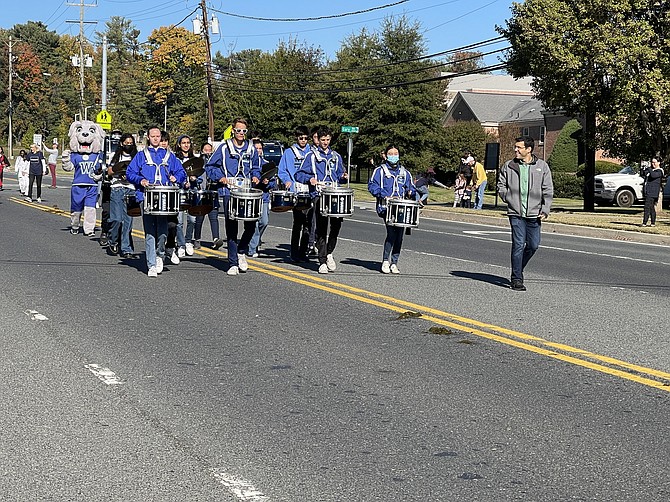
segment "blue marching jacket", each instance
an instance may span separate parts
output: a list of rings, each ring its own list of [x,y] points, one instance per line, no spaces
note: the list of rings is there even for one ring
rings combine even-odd
[[[413,199],[416,192],[416,188],[413,182],[411,173],[398,163],[397,165],[393,166],[386,162],[374,169],[374,171],[368,183],[368,190],[377,200],[376,208],[378,214],[382,215],[386,210],[386,198],[390,197],[409,198]]]
[[[320,182],[346,183],[347,179],[343,177],[346,172],[344,168],[342,158],[338,153],[331,149],[325,151],[320,148],[318,149],[312,149],[307,155],[300,168],[296,173],[296,181],[308,185],[310,194],[314,197],[318,196],[317,187],[310,184],[310,179],[315,178]]]
[[[232,139],[225,141],[219,146],[206,163],[205,168],[207,176],[212,182],[216,182],[222,178],[236,178],[238,177],[250,179],[256,176],[260,181],[261,173],[262,160],[252,143],[246,139],[241,147],[237,147]],[[232,183],[229,185],[220,185],[218,191],[220,196],[225,196],[230,194],[230,188],[236,187]]]
[[[176,179],[175,185],[180,185],[184,183],[186,179],[186,173],[181,163],[173,153],[163,148],[147,147],[138,153],[127,167],[126,178],[137,187],[136,195],[138,203],[144,200],[144,187],[141,186],[141,181],[145,178],[150,184],[170,186],[173,185],[168,178],[173,175]]]
[[[297,190],[296,183],[296,172],[302,165],[307,155],[311,150],[310,146],[306,145],[304,149],[300,149],[299,144],[293,144],[290,148],[286,149],[283,154],[278,167],[278,178],[283,183],[291,182],[291,186],[288,191],[295,192],[302,190]],[[305,192],[307,189],[305,186]]]
[[[73,151],[70,155],[70,160],[74,168],[74,173],[72,185],[83,186],[97,186],[98,182],[101,178],[101,173],[103,156],[103,152],[87,154],[83,154]]]

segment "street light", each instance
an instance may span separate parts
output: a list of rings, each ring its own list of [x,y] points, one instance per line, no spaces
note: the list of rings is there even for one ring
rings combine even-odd
[[[87,112],[89,108],[93,108],[95,106],[93,105],[89,105],[91,106],[86,106],[84,109],[84,120],[88,120],[87,117]]]

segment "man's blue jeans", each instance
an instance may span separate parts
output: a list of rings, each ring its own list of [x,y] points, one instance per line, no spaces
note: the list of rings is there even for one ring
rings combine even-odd
[[[517,280],[523,281],[523,270],[540,245],[541,229],[540,218],[523,218],[516,216],[509,216],[512,240],[511,259],[511,267],[512,271],[511,276],[512,281]]]
[[[475,209],[482,209],[484,198],[485,189],[487,185],[487,180],[485,180],[478,186],[476,194],[476,202]]]
[[[256,223],[255,231],[251,239],[249,244],[248,253],[250,256],[257,252],[259,246],[261,241],[262,236],[267,227],[269,223],[269,216],[270,204],[269,200],[264,200],[262,203],[261,215],[259,219]]]
[[[109,240],[110,244],[119,244],[119,232],[121,232],[120,247],[122,253],[132,253],[133,251],[130,242],[130,235],[132,230],[133,218],[127,214],[127,209],[125,197],[134,194],[135,190],[129,187],[111,188],[110,201],[110,231]]]

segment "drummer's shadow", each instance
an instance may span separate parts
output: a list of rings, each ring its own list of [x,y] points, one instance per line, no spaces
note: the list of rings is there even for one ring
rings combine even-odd
[[[361,260],[356,258],[346,258],[341,261],[342,264],[347,265],[353,265],[362,268],[369,269],[367,270],[378,272],[380,266],[380,262],[376,261],[365,260]]]

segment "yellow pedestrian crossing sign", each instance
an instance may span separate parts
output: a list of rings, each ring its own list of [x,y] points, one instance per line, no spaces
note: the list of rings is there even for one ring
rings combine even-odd
[[[96,121],[103,129],[107,130],[111,129],[112,117],[110,113],[106,110],[101,110],[96,117]]]

